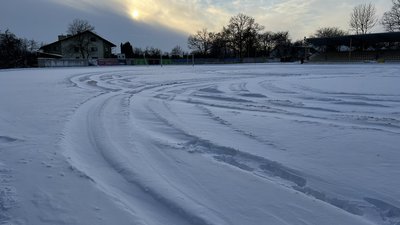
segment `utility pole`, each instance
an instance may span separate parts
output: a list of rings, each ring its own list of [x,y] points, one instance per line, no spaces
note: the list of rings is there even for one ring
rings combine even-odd
[[[148,65],[146,58],[145,52],[144,54],[143,52],[144,61],[145,65]]]

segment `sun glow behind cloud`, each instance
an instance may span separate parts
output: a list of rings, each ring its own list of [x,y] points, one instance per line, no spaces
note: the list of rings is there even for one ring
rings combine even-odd
[[[139,11],[135,9],[132,11],[131,12],[131,16],[134,20],[138,20],[140,15]]]
[[[65,4],[78,9],[94,12],[98,9],[105,10],[111,10],[119,14],[121,14],[134,21],[147,24],[151,26],[159,26],[166,27],[172,30],[188,34],[194,32],[203,28],[207,28],[211,31],[220,31],[222,27],[228,23],[230,17],[240,13],[244,13],[255,18],[257,22],[265,26],[267,31],[289,31],[293,39],[300,39],[305,36],[311,34],[318,28],[330,26],[335,26],[347,30],[349,17],[351,11],[354,6],[364,2],[361,0],[355,0],[350,2],[347,0],[312,0],[300,2],[297,0],[236,0],[232,1],[224,0],[114,0],[82,0],[78,2],[75,0],[66,0],[62,1],[54,0],[48,0],[61,4]],[[385,6],[389,9],[390,4],[385,0],[375,0],[378,9],[384,10]]]
[[[204,27],[209,27],[210,29],[217,28],[218,25],[223,25],[219,22],[224,19],[226,14],[221,10],[215,10],[211,4],[207,4],[207,1],[173,0],[126,0],[120,3],[126,7],[126,13],[136,20],[139,18],[139,21],[150,24],[157,24],[175,30],[186,33],[191,33]],[[134,11],[140,12],[140,16],[133,16]]]
[[[188,34],[203,28],[206,27],[210,30],[218,30],[227,23],[229,19],[233,14],[229,12],[223,7],[218,6],[209,0],[82,0],[78,1],[74,0],[65,0],[61,1],[57,0],[47,0],[54,3],[66,5],[73,8],[91,13],[94,13],[98,10],[110,10],[116,13],[121,14],[137,22],[145,23],[151,26],[162,26],[180,32]]]

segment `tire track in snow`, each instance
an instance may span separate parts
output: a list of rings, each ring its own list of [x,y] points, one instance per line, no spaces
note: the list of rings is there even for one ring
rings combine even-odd
[[[228,164],[239,169],[253,173],[267,179],[271,179],[276,181],[276,177],[294,184],[292,188],[307,195],[330,204],[349,213],[362,216],[365,209],[370,209],[371,205],[342,198],[334,197],[328,195],[321,190],[317,190],[311,187],[307,186],[307,179],[298,174],[299,172],[286,167],[279,163],[232,148],[218,145],[208,140],[203,139],[195,135],[189,133],[177,127],[168,120],[169,116],[164,116],[157,112],[161,110],[153,109],[147,105],[148,111],[152,113],[158,121],[162,122],[167,127],[175,130],[172,133],[182,136],[186,142],[179,143],[178,148],[189,152],[203,154],[206,156],[210,155],[214,159],[220,162]],[[221,105],[217,105],[206,103],[193,101],[189,97],[189,100],[183,102],[197,108],[210,118],[222,125],[229,127],[239,133],[250,138],[255,138],[244,131],[239,131],[231,127],[229,123],[220,118],[216,117],[210,113],[206,106],[221,107]],[[219,90],[217,84],[211,88],[203,89],[199,90],[209,93],[219,95],[224,92],[214,90]],[[174,98],[160,98],[164,105],[174,116],[179,117],[179,115],[173,113],[170,108],[168,103],[176,99]],[[234,107],[224,106],[221,108],[242,110],[250,110],[241,106],[241,100]],[[302,117],[304,115],[298,114],[284,113],[287,115],[294,115]],[[223,99],[216,97],[215,100],[223,102]],[[166,144],[170,147],[176,148],[178,147]],[[191,97],[197,97],[197,95],[188,95]],[[321,110],[325,112],[330,110]],[[212,95],[209,99],[213,99]],[[309,109],[315,110],[313,107]],[[277,181],[277,184],[282,182]],[[283,182],[284,185],[288,183]]]
[[[218,162],[229,165],[241,170],[249,172],[254,175],[272,181],[277,185],[281,185],[287,188],[291,188],[307,195],[313,198],[320,200],[345,211],[355,215],[362,216],[364,213],[363,208],[370,208],[370,206],[365,206],[353,201],[330,196],[321,191],[308,186],[306,177],[301,174],[300,172],[287,167],[280,163],[255,155],[230,147],[219,145],[209,140],[203,139],[195,135],[188,133],[175,125],[166,117],[164,117],[148,105],[143,105],[143,108],[147,108],[147,112],[151,113],[154,116],[152,120],[157,121],[164,124],[166,129],[175,136],[179,136],[181,141],[174,144],[160,142],[160,145],[164,145],[169,148],[179,149],[194,154],[201,154]]]
[[[301,186],[304,186],[306,181],[299,177],[295,175],[287,169],[281,169],[281,167],[278,163],[270,161],[243,153],[237,153],[237,150],[224,147],[216,146],[218,147],[212,147],[223,154],[213,157],[218,161],[224,162],[238,167],[242,169],[246,167],[241,164],[236,162],[236,159],[230,158],[228,160],[228,156],[240,155],[237,157],[246,159],[255,158],[263,164],[259,166],[262,171],[266,171],[274,176],[283,177],[288,179]],[[139,183],[135,184],[140,187],[146,191],[146,193],[151,193],[152,196],[160,201],[184,215],[186,217],[190,218],[191,223],[198,221],[200,221],[199,224],[209,224],[200,218],[196,218],[196,216],[185,213],[183,209],[176,205],[172,202],[169,202],[160,195],[153,191],[147,187],[143,186]],[[209,150],[213,149],[209,147],[212,143],[202,140],[198,139],[190,142],[189,145],[195,145],[198,147],[202,148],[207,145]],[[128,92],[132,93],[137,94],[143,91],[151,91],[155,88],[166,85],[151,85],[140,88],[140,90],[131,90]],[[104,148],[100,146],[107,145],[108,142],[103,142],[105,143],[99,146],[96,146],[98,141],[104,138],[91,138],[96,140],[98,140],[91,144],[97,149],[115,149],[115,147],[110,147]],[[127,173],[124,169],[120,168],[121,163],[112,163],[111,166],[116,171],[121,174]],[[93,87],[97,88],[97,83],[92,82],[87,86],[88,82],[87,79],[84,79],[85,84],[81,85],[87,88]],[[104,90],[108,91],[117,90],[107,87]],[[104,159],[110,159],[111,157],[102,155]],[[95,126],[96,122],[91,122],[91,127]],[[127,180],[133,175],[125,175]],[[88,175],[92,180],[97,181],[92,176]],[[103,129],[99,128],[92,132],[96,132]],[[93,76],[98,80],[98,76],[93,74]],[[176,85],[176,83],[172,83],[171,86]],[[194,139],[193,137],[189,139]]]
[[[163,195],[163,193],[146,184],[145,179],[134,171],[123,158],[127,150],[115,143],[124,142],[128,144],[129,140],[123,140],[127,136],[115,138],[116,137],[107,132],[105,128],[111,125],[107,122],[105,122],[105,118],[114,115],[108,115],[109,108],[118,107],[114,110],[127,113],[129,104],[116,103],[124,99],[128,99],[135,94],[151,89],[166,85],[175,85],[176,83],[145,86],[138,90],[130,90],[128,93],[107,87],[99,86],[95,83],[89,81],[94,77],[97,79],[104,75],[90,75],[90,78],[81,79],[77,78],[73,80],[85,83],[77,85],[86,88],[98,88],[109,92],[93,98],[79,107],[66,132],[64,144],[72,165],[89,179],[98,185],[103,191],[125,207],[129,209],[137,221],[145,220],[152,217],[142,215],[140,207],[146,206],[155,209],[149,210],[170,218],[164,218],[164,221],[176,221],[172,224],[214,224],[206,218],[203,218],[181,206],[172,199]],[[104,178],[95,171],[96,167],[86,166],[92,164],[92,160],[97,161],[96,165],[99,161],[109,166],[103,167],[103,173],[112,174],[113,177],[120,177],[122,180],[118,178]],[[110,180],[114,181],[119,180],[119,185],[129,187],[135,191],[126,192],[113,188],[113,184]],[[88,138],[83,138],[73,134],[80,129]],[[136,199],[136,195],[149,196],[142,199]],[[79,150],[81,146],[87,146],[84,153]],[[83,119],[87,120],[83,124],[78,121]],[[140,200],[140,206],[133,206]],[[125,103],[130,101],[123,100]],[[119,118],[123,117],[119,114]]]
[[[102,96],[94,99],[88,104],[94,104],[97,109],[85,114],[98,114],[97,118],[88,124],[89,134],[93,136],[91,145],[94,150],[98,150],[112,156],[102,156],[117,175],[121,175],[127,186],[136,186],[144,195],[148,195],[160,205],[180,216],[184,221],[196,224],[212,224],[205,219],[200,217],[184,209],[173,200],[167,198],[155,189],[151,188],[144,182],[138,180],[136,175],[127,167],[117,159],[112,159],[119,156],[108,151],[120,148],[120,146],[111,144],[128,138],[122,137],[107,139],[107,133],[103,133],[104,127],[96,127],[108,114],[104,110],[111,107],[118,100],[147,91],[163,101],[180,101],[201,107],[208,106],[241,110],[252,110],[248,103],[239,101],[225,102],[229,100],[235,100],[235,98],[219,98],[214,95],[223,93],[212,93],[211,89],[204,89],[199,91],[208,92],[215,102],[194,100],[190,98],[203,97],[189,94],[187,99],[183,100],[179,95],[193,90],[194,85],[176,82],[158,83],[150,83],[133,86],[129,84],[132,80],[125,77],[115,77],[105,74],[93,74],[79,81],[79,86],[90,90],[97,89],[101,90],[105,93],[113,93],[106,97]],[[323,192],[307,187],[307,180],[299,172],[286,167],[279,163],[241,151],[237,149],[219,145],[207,140],[181,130],[172,123],[166,117],[147,105],[147,109],[158,121],[173,129],[187,141],[181,143],[179,148],[193,153],[200,153],[217,161],[257,175],[259,174],[266,179],[276,180],[277,177],[294,185],[294,189],[336,206],[351,213],[360,215],[359,206],[348,201],[324,196]],[[307,120],[307,116],[295,112],[284,105],[272,104],[273,107],[263,105],[264,101],[249,102],[253,104],[254,111],[264,112],[277,114],[282,113],[289,117],[296,116]],[[387,205],[383,204],[377,200],[367,200],[379,209],[387,209]],[[128,202],[121,200],[117,190],[113,190],[113,196],[119,201],[130,207]],[[117,104],[117,109],[128,114],[128,105]],[[298,94],[295,92],[278,90],[279,94]],[[197,86],[201,86],[202,81],[193,81]],[[171,91],[179,96],[167,94],[162,94]],[[246,132],[242,130],[242,135],[249,137]],[[220,121],[221,125],[227,125],[224,121]],[[94,178],[95,183],[102,178]],[[136,213],[133,206],[132,213]],[[108,185],[105,180],[103,185]],[[319,116],[321,120],[326,119]],[[316,111],[311,108],[311,112]],[[119,157],[124,156],[120,153]],[[212,115],[207,115],[212,118]]]
[[[185,142],[180,144],[180,148],[189,152],[206,154],[211,156],[218,161],[229,164],[238,168],[248,171],[258,171],[273,177],[278,177],[291,182],[301,187],[305,186],[307,181],[300,175],[298,175],[298,171],[288,168],[277,162],[233,148],[219,145],[209,140],[204,139],[193,134],[191,134],[179,128],[169,121],[168,118],[164,117],[148,106],[144,106],[147,110],[153,114],[155,119],[162,123],[174,131],[171,133],[177,134],[182,137],[184,137]],[[238,132],[242,135],[247,136],[242,133],[244,132]]]
[[[271,147],[274,149],[285,151],[285,149],[277,146],[276,144],[271,142],[267,140],[265,140],[251,133],[241,129],[235,127],[230,123],[222,118],[214,114],[211,110],[206,107],[202,106],[196,106],[213,120],[220,124],[228,127],[238,133],[245,136],[255,140],[261,143]]]
[[[302,118],[297,120],[305,122],[309,120],[311,122],[317,122],[313,119],[317,119],[326,124],[330,124],[334,126],[349,127],[356,129],[363,129],[383,131],[390,133],[400,133],[400,119],[391,114],[384,113],[383,117],[376,117],[377,112],[370,112],[363,110],[374,108],[379,111],[393,110],[392,108],[396,107],[400,101],[396,95],[381,95],[361,93],[331,92],[313,88],[296,85],[292,85],[292,89],[290,90],[271,83],[271,81],[262,81],[257,84],[271,94],[266,94],[271,98],[266,102],[267,106],[281,110],[284,114]],[[357,108],[346,111],[342,109],[338,110],[335,105],[342,105],[354,108]],[[271,97],[275,94],[275,98]]]

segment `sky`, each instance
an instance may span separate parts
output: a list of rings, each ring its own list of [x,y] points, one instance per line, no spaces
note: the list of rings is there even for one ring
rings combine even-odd
[[[264,26],[266,31],[288,31],[292,40],[299,40],[314,33],[318,28],[335,26],[345,30],[349,30],[349,18],[353,8],[358,4],[369,3],[369,1],[357,0],[308,0],[304,1],[294,0],[235,0],[231,1],[225,0],[0,0],[0,31],[8,29],[19,37],[31,39],[48,44],[56,41],[58,35],[65,34],[68,26],[75,18],[87,20],[96,28],[96,32],[101,36],[117,45],[128,41],[135,47],[144,48],[148,46],[156,47],[168,52],[177,45],[187,50],[187,37],[199,30],[206,28],[210,31],[219,32],[228,22],[231,17],[241,13],[254,17],[258,23]],[[377,0],[373,1],[377,9],[377,14],[380,19],[384,12],[390,10],[392,4],[390,0]],[[382,27],[378,25],[372,32],[383,32]]]

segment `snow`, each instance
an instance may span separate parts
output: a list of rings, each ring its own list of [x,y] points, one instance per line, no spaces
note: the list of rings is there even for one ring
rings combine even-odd
[[[0,224],[216,224],[220,225],[229,224],[368,224],[391,225],[400,223],[400,97],[400,64],[369,64],[347,65],[249,64],[244,65],[80,68],[5,70],[0,72]]]

